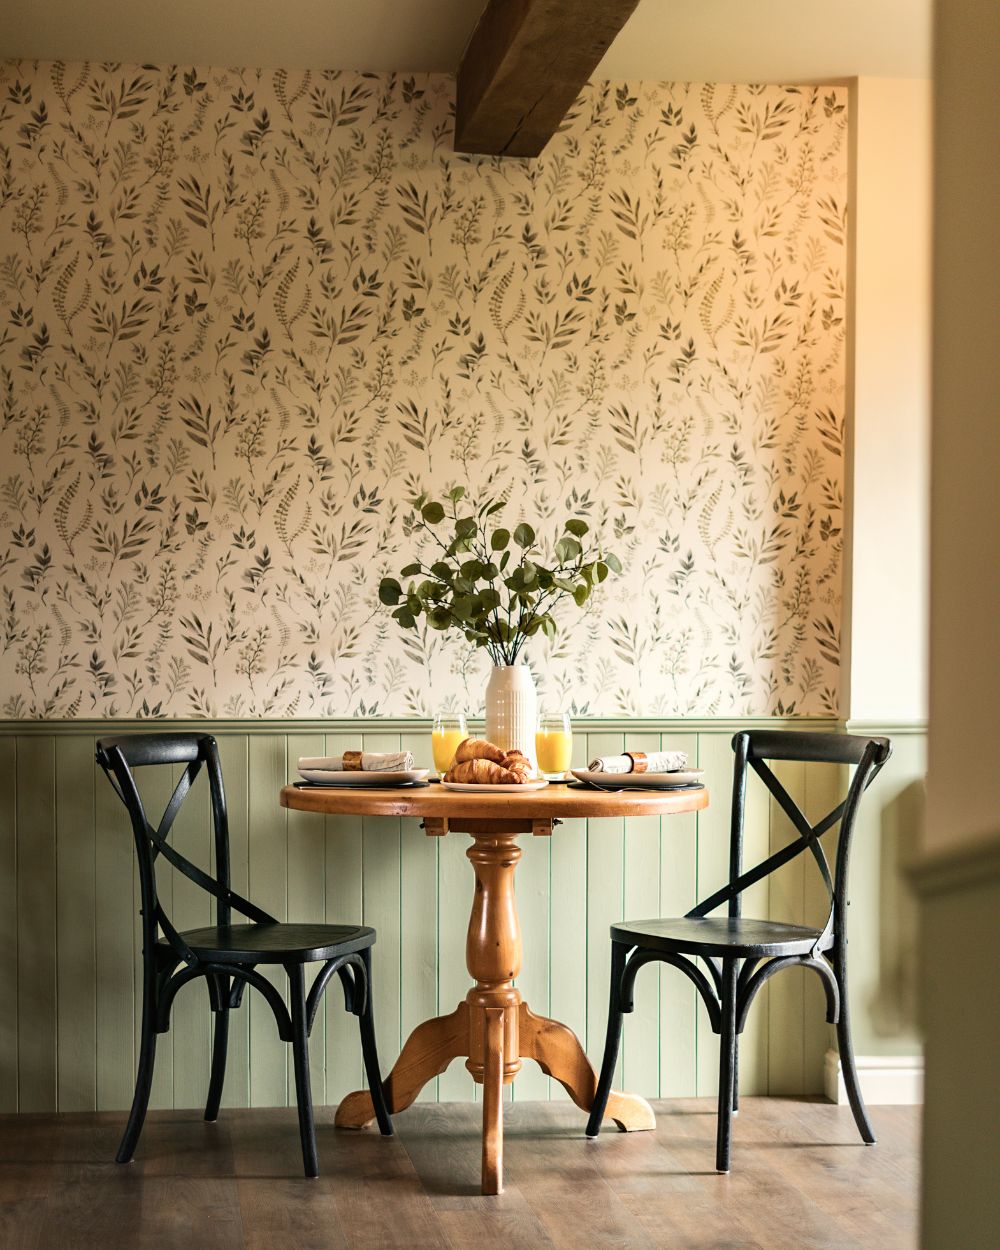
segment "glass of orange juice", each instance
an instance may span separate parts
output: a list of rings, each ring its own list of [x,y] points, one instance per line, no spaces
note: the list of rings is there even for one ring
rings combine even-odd
[[[569,713],[558,713],[553,715],[543,714],[539,719],[535,738],[536,752],[539,771],[549,779],[561,779],[570,767],[572,758],[572,731]]]
[[[451,767],[458,745],[468,736],[466,718],[463,713],[443,713],[435,716],[432,732],[432,746],[435,769],[442,776]]]

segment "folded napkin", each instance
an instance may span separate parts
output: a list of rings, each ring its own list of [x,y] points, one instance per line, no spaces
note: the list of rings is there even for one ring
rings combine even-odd
[[[375,752],[346,751],[342,756],[328,757],[299,757],[298,768],[300,772],[304,770],[381,772],[386,771],[407,771],[413,769],[414,763],[412,752],[381,753]]]
[[[590,772],[603,772],[612,774],[637,773],[666,773],[685,769],[687,765],[686,753],[679,751],[672,751],[645,753],[636,751],[614,756],[600,757],[590,761],[588,768]]]

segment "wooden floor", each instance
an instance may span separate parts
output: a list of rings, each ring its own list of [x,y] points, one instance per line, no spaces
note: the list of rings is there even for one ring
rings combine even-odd
[[[116,1246],[154,1250],[330,1250],[393,1247],[531,1247],[670,1247],[674,1250],[894,1250],[916,1246],[918,1110],[878,1106],[871,1111],[880,1145],[862,1147],[847,1108],[787,1099],[746,1099],[735,1127],[734,1172],[727,1178],[714,1173],[714,1114],[705,1099],[657,1103],[657,1132],[623,1135],[608,1129],[594,1143],[583,1138],[584,1117],[567,1103],[521,1103],[506,1106],[506,1192],[497,1199],[478,1195],[479,1109],[466,1104],[424,1104],[397,1117],[397,1138],[333,1130],[331,1109],[318,1112],[322,1177],[313,1183],[302,1179],[295,1112],[291,1110],[228,1111],[217,1125],[205,1125],[196,1112],[151,1113],[136,1162],[121,1168],[110,1162],[124,1117],[110,1114],[0,1117],[0,1245],[5,1250],[107,1250]]]

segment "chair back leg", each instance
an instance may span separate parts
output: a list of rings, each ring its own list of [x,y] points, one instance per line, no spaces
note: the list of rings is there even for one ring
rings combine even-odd
[[[858,1131],[865,1144],[874,1146],[876,1139],[861,1092],[854,1055],[850,1023],[846,968],[846,962],[842,945],[834,953],[833,959],[834,969],[839,991],[839,1012],[836,1026],[838,1047],[846,1091]]]
[[[600,1075],[586,1130],[587,1137],[597,1137],[606,1111],[618,1056],[623,1019],[621,985],[627,957],[627,948],[619,942],[612,942],[612,953],[608,1021],[605,1051]]]
[[[140,1052],[133,1100],[127,1124],[116,1155],[116,1162],[122,1164],[130,1162],[133,1158],[143,1126],[151,1091],[156,1051],[156,1040],[155,1005],[151,988],[145,988],[140,1037]]]
[[[318,1158],[315,1137],[308,1050],[308,1026],[303,964],[286,964],[290,985],[291,1014],[293,1029],[292,1049],[299,1124],[305,1176],[315,1178],[319,1175]]]
[[[222,999],[222,1005],[216,1008],[210,1081],[204,1116],[206,1122],[215,1122],[218,1118],[226,1071],[229,1028],[229,978],[219,978],[218,988]]]
[[[736,1009],[737,959],[727,956],[723,961],[722,976],[719,1089],[718,1100],[717,1144],[716,1170],[727,1174],[730,1169],[733,1106],[736,1071]]]
[[[372,981],[371,948],[366,948],[361,953],[365,975],[365,1006],[359,1018],[361,1045],[366,1076],[380,1133],[384,1136],[393,1136],[393,1128],[385,1096],[378,1058],[374,1027]]]

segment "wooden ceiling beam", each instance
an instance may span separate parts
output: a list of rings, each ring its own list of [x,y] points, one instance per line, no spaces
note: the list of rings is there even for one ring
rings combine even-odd
[[[639,0],[489,0],[462,58],[457,77],[455,148],[457,152],[524,157],[538,156],[636,6]]]

